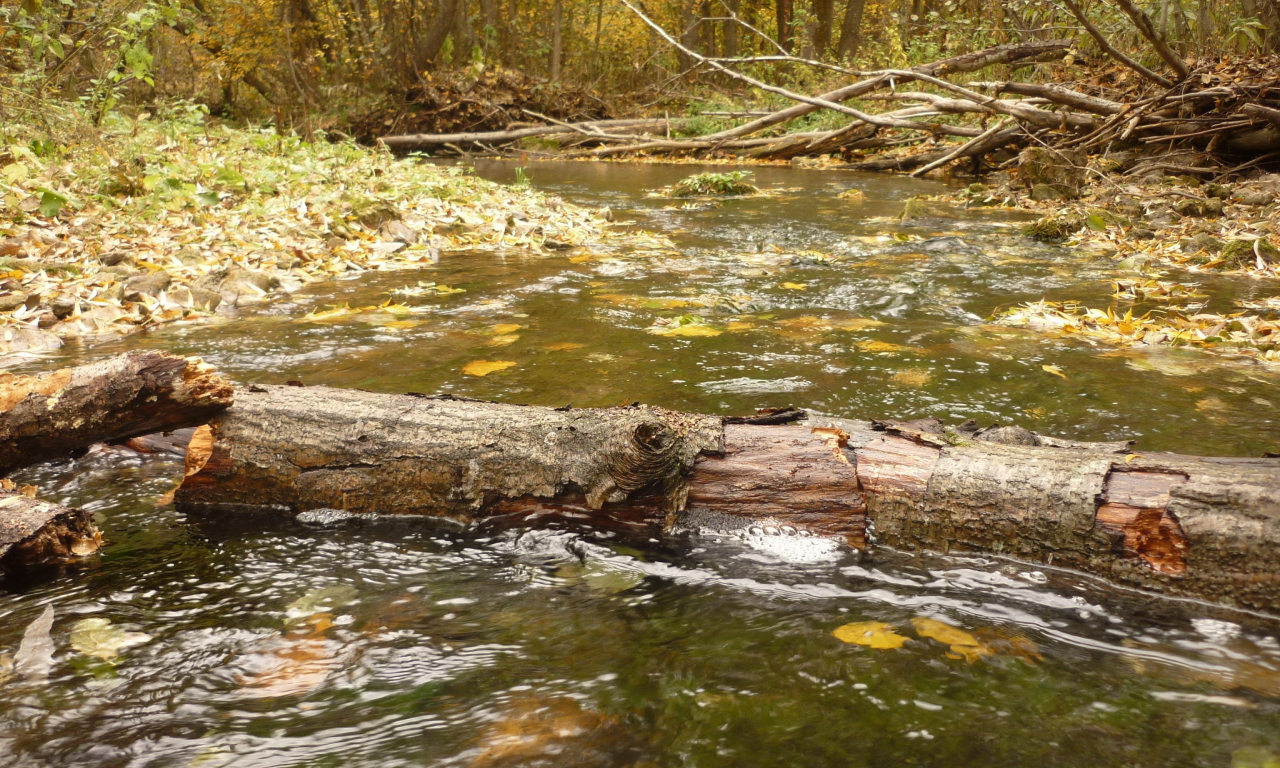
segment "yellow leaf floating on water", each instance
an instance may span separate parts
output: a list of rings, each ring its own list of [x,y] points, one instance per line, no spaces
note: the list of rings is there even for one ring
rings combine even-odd
[[[861,645],[876,649],[891,649],[900,648],[908,642],[909,638],[898,634],[893,626],[883,622],[873,621],[851,623],[841,626],[832,632],[833,636],[845,643]]]
[[[556,342],[551,344],[542,345],[543,348],[552,351],[569,351],[579,349],[584,347],[584,344],[573,342]]]
[[[781,287],[785,289],[792,290],[807,290],[807,283],[783,282]]]
[[[902,386],[915,387],[923,387],[932,379],[932,372],[925,369],[908,369],[895,372],[891,377],[892,383]]]
[[[503,361],[475,360],[465,365],[461,371],[466,375],[480,377],[512,367],[517,364],[512,361]]]
[[[492,337],[487,343],[488,346],[496,346],[494,347],[508,346],[516,341],[521,337],[517,334],[503,334]]]
[[[970,663],[976,662],[979,658],[994,655],[994,651],[972,634],[959,628],[937,620],[924,617],[916,617],[911,620],[916,631],[921,637],[933,639],[949,646],[953,654],[947,654],[953,658],[963,658]]]
[[[652,327],[648,329],[650,333],[666,336],[701,337],[713,337],[721,334],[722,330],[703,324],[691,324],[687,325],[674,325],[663,327]]]
[[[1055,365],[1046,364],[1041,366],[1044,371],[1053,375],[1066,379],[1067,378],[1066,374],[1062,370],[1062,369]]]
[[[512,323],[503,323],[492,326],[492,332],[496,335],[508,335],[522,329],[523,325]]]
[[[887,355],[894,355],[902,353],[915,351],[914,348],[882,341],[874,340],[857,342],[856,346],[863,351],[874,354]]]
[[[402,330],[412,328],[422,324],[422,321],[412,320],[397,320],[385,324],[381,327],[390,328],[397,330]]]
[[[344,317],[359,311],[351,309],[347,303],[339,307],[335,307],[328,310],[314,310],[303,317],[302,320],[314,322],[325,321]]]

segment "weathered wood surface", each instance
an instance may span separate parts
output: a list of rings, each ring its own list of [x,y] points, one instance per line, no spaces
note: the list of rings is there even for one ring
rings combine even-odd
[[[141,435],[199,425],[230,404],[233,390],[230,384],[197,358],[185,358],[158,352],[133,352],[96,363],[34,376],[0,374],[0,473],[48,459],[63,457],[96,442],[122,440]]]
[[[1280,613],[1280,461],[1273,459],[1221,459],[1129,452],[1125,443],[1080,443],[1044,437],[1013,427],[945,432],[937,422],[881,423],[815,418],[792,424],[723,424],[721,419],[650,408],[553,409],[417,396],[398,396],[320,388],[256,387],[238,391],[235,405],[211,421],[208,448],[188,456],[188,475],[175,498],[183,510],[254,509],[287,514],[328,507],[356,512],[440,515],[469,520],[531,501],[576,501],[595,511],[649,505],[652,519],[670,526],[710,513],[841,537],[854,547],[881,544],[903,549],[994,555],[1093,573],[1118,583]]]
[[[46,502],[19,491],[0,489],[0,574],[14,572],[30,566],[91,554],[100,548],[102,540],[91,513],[81,509],[73,509]]]

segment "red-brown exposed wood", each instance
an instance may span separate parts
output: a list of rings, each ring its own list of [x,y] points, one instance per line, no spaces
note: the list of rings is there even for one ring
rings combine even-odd
[[[693,468],[687,505],[719,513],[743,516],[782,525],[792,525],[815,533],[844,537],[852,547],[865,548],[866,511],[858,485],[858,474],[841,446],[838,435],[788,426],[763,426],[727,424],[724,429],[724,454],[701,457]]]

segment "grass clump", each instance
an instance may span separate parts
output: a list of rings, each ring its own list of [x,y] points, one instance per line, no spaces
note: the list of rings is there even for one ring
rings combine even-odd
[[[1069,213],[1061,213],[1044,216],[1021,230],[1023,235],[1044,242],[1059,242],[1065,240],[1080,231],[1085,225],[1085,218],[1077,214]]]
[[[667,197],[680,198],[710,196],[742,196],[759,194],[759,188],[745,180],[752,175],[750,171],[733,171],[725,173],[706,173],[692,175],[667,188],[664,193]]]

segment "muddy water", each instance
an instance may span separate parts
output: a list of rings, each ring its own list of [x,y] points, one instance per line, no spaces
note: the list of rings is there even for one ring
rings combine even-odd
[[[13,652],[46,605],[54,607],[52,662],[44,672],[24,665],[0,687],[0,751],[15,765],[187,766],[614,765],[1263,766],[1280,759],[1280,625],[1264,618],[1105,590],[1066,575],[1004,562],[878,553],[868,558],[785,537],[664,536],[623,526],[607,531],[565,519],[546,534],[508,520],[469,530],[417,521],[323,528],[265,520],[194,519],[153,504],[180,475],[179,458],[102,448],[81,460],[23,471],[49,497],[95,509],[111,542],[97,564],[5,583],[0,598],[0,648]],[[86,350],[65,349],[66,362],[147,346],[201,355],[240,381],[302,381],[387,391],[442,391],[491,399],[582,406],[640,401],[721,414],[789,404],[847,416],[919,416],[1009,422],[1076,439],[1137,439],[1142,449],[1250,455],[1280,447],[1274,376],[1254,365],[1187,352],[1120,353],[984,324],[992,309],[1042,297],[1109,303],[1110,259],[1024,241],[1010,215],[974,211],[902,225],[893,220],[907,197],[944,189],[932,182],[787,169],[756,170],[770,197],[685,206],[644,194],[699,169],[687,166],[531,164],[532,183],[576,203],[610,207],[623,225],[669,238],[611,252],[445,254],[433,269],[366,276],[317,287],[212,325],[172,327]],[[1270,286],[1224,280],[1203,286],[1211,309],[1278,292]],[[405,307],[306,320],[313,309],[379,306],[390,299]],[[831,632],[850,623],[878,646],[843,643]],[[515,166],[493,162],[477,172],[509,183]],[[513,364],[481,377],[463,373],[476,361]],[[838,196],[857,187],[866,201]]]

